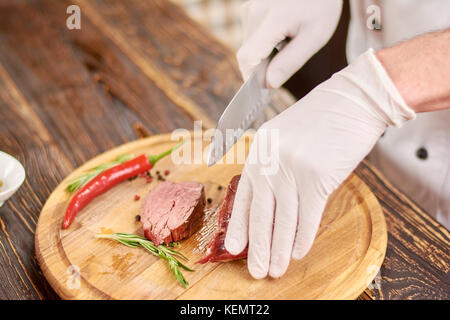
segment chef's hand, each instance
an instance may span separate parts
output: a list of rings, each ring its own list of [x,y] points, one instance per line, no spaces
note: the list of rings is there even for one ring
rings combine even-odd
[[[291,258],[300,259],[305,256],[312,246],[329,195],[342,183],[369,152],[388,125],[400,126],[404,122],[415,117],[415,113],[406,104],[372,50],[369,50],[358,58],[355,62],[315,88],[305,97],[276,117],[264,124],[256,134],[240,180],[225,242],[226,249],[233,254],[239,253],[248,245],[248,268],[253,278],[262,278],[266,276],[279,277],[285,273]],[[269,166],[261,156],[267,147],[265,143],[258,145],[261,140],[269,141],[273,161],[279,160],[278,170],[270,172]],[[278,144],[266,136],[277,132],[279,136]]]
[[[275,46],[287,37],[291,38],[290,42],[282,51],[278,53],[268,66],[266,77],[268,87],[276,88],[280,86],[294,74],[314,54],[326,44],[332,35],[338,23],[342,7],[342,0],[254,0],[244,3],[241,17],[245,40],[237,54],[238,63],[243,77],[247,79],[256,66],[263,60],[269,56]]]

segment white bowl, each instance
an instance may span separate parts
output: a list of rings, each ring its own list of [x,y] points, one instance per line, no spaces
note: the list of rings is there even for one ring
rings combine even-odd
[[[0,151],[0,180],[3,184],[0,188],[0,208],[4,202],[12,196],[22,184],[25,178],[25,171],[23,167],[20,162],[10,155],[4,152]]]

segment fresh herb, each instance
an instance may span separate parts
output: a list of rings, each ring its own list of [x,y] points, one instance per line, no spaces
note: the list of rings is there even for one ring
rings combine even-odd
[[[195,271],[191,269],[178,260],[177,257],[188,260],[183,254],[178,251],[171,249],[179,244],[177,243],[172,243],[168,245],[161,244],[157,248],[153,242],[143,237],[134,234],[120,233],[115,233],[111,234],[97,234],[95,238],[110,239],[115,240],[129,247],[133,248],[142,247],[150,252],[154,255],[163,259],[167,261],[171,272],[184,288],[189,284],[181,272],[181,268],[187,271]]]
[[[70,193],[72,193],[76,191],[104,171],[117,165],[125,162],[132,159],[134,156],[127,154],[121,155],[111,162],[100,165],[90,169],[84,174],[69,181],[70,183],[65,190]]]

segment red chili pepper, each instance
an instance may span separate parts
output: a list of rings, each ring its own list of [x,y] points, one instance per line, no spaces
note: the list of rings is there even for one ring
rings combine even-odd
[[[176,148],[182,144],[178,144],[178,145],[156,156],[150,156],[142,155],[106,170],[87,183],[75,193],[66,210],[62,228],[67,229],[73,221],[77,213],[81,210],[96,197],[101,194],[102,194],[121,182],[151,169],[157,161],[169,154]]]

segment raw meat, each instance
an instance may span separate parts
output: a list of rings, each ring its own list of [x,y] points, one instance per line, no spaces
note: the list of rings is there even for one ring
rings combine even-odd
[[[242,259],[247,257],[247,248],[237,255],[233,255],[226,250],[224,246],[225,237],[232,212],[234,200],[240,178],[240,174],[232,178],[227,188],[224,200],[219,210],[218,217],[218,229],[208,249],[207,255],[197,263],[215,262],[219,262]]]

